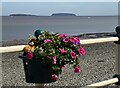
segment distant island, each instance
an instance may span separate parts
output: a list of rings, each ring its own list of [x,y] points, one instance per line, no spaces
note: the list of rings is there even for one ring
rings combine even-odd
[[[50,16],[77,16],[75,14],[71,13],[54,13]],[[38,16],[40,15],[36,15],[26,14],[11,14],[8,16]]]
[[[75,14],[71,13],[54,13],[50,16],[77,16]]]
[[[8,16],[37,16],[37,15],[25,14],[11,14]]]

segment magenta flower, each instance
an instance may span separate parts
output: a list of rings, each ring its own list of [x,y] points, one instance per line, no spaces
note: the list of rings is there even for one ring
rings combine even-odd
[[[50,56],[47,56],[47,58],[50,58]]]
[[[70,40],[67,38],[63,39],[64,42],[66,43]]]
[[[33,53],[32,52],[28,52],[26,55],[26,58],[30,60],[32,59],[33,55]]]
[[[52,40],[48,39],[44,40],[45,44],[46,43],[52,42]]]
[[[77,37],[75,37],[75,40],[78,42],[80,42],[80,39]]]
[[[74,40],[76,45],[79,45],[80,43],[80,39],[77,37],[75,37]]]
[[[56,56],[54,56],[52,60],[52,64],[56,64]]]
[[[72,58],[76,58],[76,53],[72,51],[71,50],[70,54]]]
[[[69,35],[65,34],[61,34],[57,37],[60,38],[65,38]]]
[[[58,76],[55,74],[53,74],[52,77],[53,80],[58,80]]]
[[[71,42],[75,44],[75,40],[74,37],[71,37],[70,39],[70,43]]]
[[[82,56],[86,53],[85,52],[84,48],[80,47],[78,49],[79,54]]]
[[[80,73],[81,72],[80,67],[79,68],[78,66],[74,68],[74,72],[76,73]]]
[[[66,50],[59,48],[60,52],[63,54],[67,52]]]
[[[78,45],[80,44],[80,39],[77,37],[71,37],[70,40],[73,44]]]
[[[61,66],[62,70],[65,66],[63,66],[65,65]]]

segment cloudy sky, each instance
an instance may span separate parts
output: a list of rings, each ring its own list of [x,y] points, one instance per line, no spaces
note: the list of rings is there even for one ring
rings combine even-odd
[[[118,2],[8,2],[4,0],[4,2],[2,2],[2,15],[17,14],[15,13],[23,14],[21,13],[28,14],[33,14],[43,16],[49,16],[53,13],[73,13],[79,16],[96,16],[101,15],[99,16],[103,15],[101,16],[107,15],[105,16],[112,15],[117,15],[118,13]]]

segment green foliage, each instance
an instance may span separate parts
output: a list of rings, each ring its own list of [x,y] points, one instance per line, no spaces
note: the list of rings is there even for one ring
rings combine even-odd
[[[32,60],[35,61],[40,61],[40,63],[48,66],[53,69],[56,73],[60,74],[62,71],[62,66],[66,65],[67,64],[72,64],[75,66],[73,67],[78,66],[80,61],[79,56],[81,56],[80,51],[77,49],[82,48],[80,44],[80,41],[78,37],[69,36],[65,34],[57,34],[59,33],[54,34],[47,31],[44,31],[38,30],[34,32],[36,33],[35,34],[36,38],[34,38],[30,40],[33,45],[28,45],[31,47],[29,52],[32,52],[33,53],[33,57]],[[82,52],[84,55],[84,50]],[[32,51],[31,49],[32,47]],[[32,41],[31,40],[34,40]]]

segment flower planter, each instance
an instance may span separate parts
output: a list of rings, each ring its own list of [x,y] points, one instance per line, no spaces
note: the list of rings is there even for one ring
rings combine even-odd
[[[51,76],[53,73],[54,75],[54,71],[53,70],[49,68],[49,66],[42,65],[40,62],[36,62],[31,60],[32,61],[30,61],[25,58],[23,58],[23,62],[25,74],[26,82],[29,83],[49,83],[54,82],[56,81],[52,79]]]
[[[58,75],[62,73],[62,68],[67,64],[72,64],[74,69],[75,74],[76,73],[80,73],[81,70],[80,69],[79,62],[80,64],[80,56],[82,56],[85,54],[85,50],[82,47],[80,43],[80,39],[78,37],[70,36],[69,36],[66,34],[51,33],[47,31],[36,30],[35,33],[35,37],[32,37],[32,35],[29,39],[28,45],[25,46],[23,50],[24,51],[23,58],[24,67],[26,79],[26,82],[31,83],[49,83],[54,82],[59,79]]]

